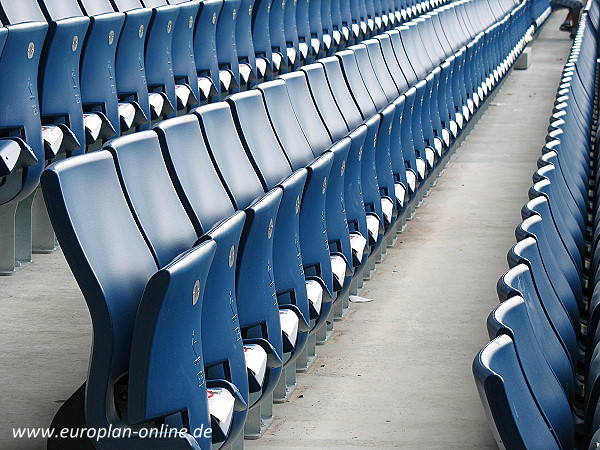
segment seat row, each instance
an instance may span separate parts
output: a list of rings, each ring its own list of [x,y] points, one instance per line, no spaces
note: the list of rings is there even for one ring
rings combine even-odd
[[[546,139],[529,194],[530,201],[521,209],[523,221],[516,229],[517,244],[508,252],[509,271],[498,281],[498,293],[501,303],[488,317],[487,325],[491,341],[476,356],[473,365],[476,384],[496,441],[506,448],[597,448],[600,441],[600,374],[598,362],[600,307],[598,284],[598,237],[597,190],[598,38],[600,11],[599,3],[591,0],[582,15],[576,37],[557,92]]]
[[[34,197],[40,174],[47,163],[101,147],[108,139],[125,133],[147,129],[156,121],[189,111],[194,105],[218,100],[298,67],[384,31],[442,4],[444,0],[417,2],[388,2],[340,1],[230,0],[208,0],[204,1],[168,0],[27,0],[0,2],[0,66],[7,68],[2,75],[2,85],[9,87],[0,91],[0,101],[4,106],[0,119],[3,144],[0,175],[0,274],[10,274],[31,260],[32,251],[49,252],[55,248],[55,240],[40,196]]]
[[[272,403],[285,401],[295,386],[296,371],[306,371],[316,356],[316,342],[325,343],[336,320],[347,312],[349,293],[356,293],[431,186],[451,152],[476,120],[477,113],[502,80],[534,31],[533,3],[508,0],[457,0],[381,34],[217,102],[201,106],[188,114],[158,122],[154,128],[111,140],[101,150],[55,162],[44,171],[41,182],[48,211],[61,246],[91,312],[94,340],[87,382],[57,413],[52,426],[58,428],[79,420],[84,427],[132,430],[138,437],[156,427],[156,439],[136,441],[138,445],[184,447],[239,446],[240,437],[258,438],[272,420]],[[131,445],[131,440],[105,439],[94,444],[107,449]],[[49,448],[63,448],[66,442],[50,441]],[[188,431],[169,434],[168,429]]]

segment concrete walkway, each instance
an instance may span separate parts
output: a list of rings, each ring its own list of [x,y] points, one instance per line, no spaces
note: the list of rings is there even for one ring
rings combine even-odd
[[[557,32],[563,15],[551,19],[534,45],[532,68],[512,73],[474,131],[459,149],[427,199],[361,294],[375,300],[371,303],[355,304],[344,322],[336,323],[336,332],[328,344],[317,349],[319,357],[307,374],[298,375],[299,385],[290,402],[273,408],[277,417],[265,436],[257,441],[246,441],[247,448],[342,448],[359,447],[382,448],[476,448],[495,447],[471,376],[471,362],[478,349],[487,342],[485,319],[496,303],[495,282],[506,269],[505,254],[514,243],[513,230],[520,221],[519,211],[524,202],[543,140],[556,88],[571,43],[566,34]],[[35,255],[33,264],[11,277],[0,278],[0,449],[30,449],[46,447],[43,440],[12,439],[12,427],[48,427],[57,409],[85,380],[91,340],[91,324],[85,304],[60,251],[50,255]]]

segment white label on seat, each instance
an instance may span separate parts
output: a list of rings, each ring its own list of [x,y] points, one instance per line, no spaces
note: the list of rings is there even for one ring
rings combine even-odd
[[[210,97],[212,88],[213,88],[213,84],[210,78],[204,77],[198,77],[199,88],[201,93],[202,93],[203,99],[206,99]]]
[[[367,23],[370,30],[372,31],[379,27],[381,26],[379,25],[377,25],[377,20],[378,18],[373,19],[369,18]]]
[[[480,101],[482,101],[485,95],[483,90],[482,87],[479,86],[477,89],[478,91],[478,95],[480,99]]]
[[[416,167],[417,173],[418,173],[421,180],[424,180],[425,178],[426,164],[424,160],[420,158],[416,158]]]
[[[464,119],[461,113],[457,112],[455,115],[456,121],[458,125],[461,129],[464,127]]]
[[[451,120],[449,124],[450,128],[450,130],[454,138],[456,138],[458,134],[458,125],[455,120]]]
[[[186,85],[176,85],[175,87],[176,91],[175,92],[181,106],[183,107],[187,107],[189,101],[192,94],[192,92],[190,88]]]
[[[272,59],[275,71],[279,71],[281,69],[283,61],[283,58],[281,54],[277,52],[273,52],[272,57]]]
[[[478,94],[479,93],[475,92],[473,94],[473,101],[476,107],[478,107],[480,103],[480,99]]]
[[[46,125],[41,127],[42,133],[42,137],[45,143],[49,145],[54,155],[58,154],[63,140],[64,135],[62,130],[58,126],[52,125]]]
[[[235,400],[232,394],[227,389],[221,388],[212,388],[207,390],[207,394],[209,406],[210,415],[215,418],[224,435],[228,434],[230,428],[234,410]]]
[[[269,63],[267,59],[265,58],[256,58],[256,63],[258,74],[259,77],[263,78],[266,74],[268,69]]]
[[[367,224],[367,228],[370,236],[373,241],[376,242],[379,234],[379,228],[380,224],[379,220],[376,216],[371,214],[367,214],[366,218]]]
[[[118,108],[120,118],[124,121],[128,129],[132,126],[135,116],[136,111],[134,106],[130,103],[119,103]]]
[[[366,247],[367,243],[367,239],[362,236],[359,232],[350,232],[350,242],[353,254],[358,261],[362,261]]]
[[[470,111],[468,107],[467,106],[463,106],[462,109],[462,113],[466,121],[468,121],[470,117]]]
[[[332,34],[333,36],[333,41],[338,45],[341,43],[342,39],[342,33],[338,30],[333,30]],[[347,30],[346,26],[342,29]]]
[[[444,142],[441,138],[437,137],[435,137],[433,141],[434,145],[433,149],[438,156],[439,157],[443,156],[442,155],[443,150],[444,146]],[[446,130],[442,130],[442,135],[444,134],[443,131],[445,131]]]
[[[467,104],[470,114],[473,114],[475,109],[475,107],[474,103],[472,99],[468,98],[467,100]]]
[[[96,114],[83,114],[84,121],[84,125],[92,137],[94,141],[97,140],[101,130],[102,124],[102,119]],[[119,110],[121,105],[119,104]]]
[[[162,114],[162,112],[164,104],[164,99],[162,95],[158,93],[149,93],[149,97],[150,105],[155,114],[156,117],[160,117]]]
[[[280,323],[282,331],[285,334],[292,345],[295,346],[297,338],[298,330],[299,319],[296,313],[289,309],[280,309],[279,312]]]
[[[417,179],[416,174],[411,170],[406,170],[406,176],[409,187],[409,193],[414,193],[416,189]]]
[[[425,156],[429,167],[431,168],[434,166],[435,160],[435,155],[434,150],[430,147],[426,147],[425,150]],[[440,144],[441,146],[441,141]]]
[[[368,28],[368,26],[366,22],[365,21],[361,21],[360,26],[360,30],[362,31],[363,35],[367,34]]]
[[[344,26],[342,29],[342,32],[345,40],[348,41],[350,38],[350,31],[351,31],[348,27]]]
[[[311,42],[313,53],[313,54],[317,55],[319,52],[321,47],[321,43],[319,39],[315,38],[311,38]]]
[[[484,96],[487,96],[488,92],[488,88],[487,81],[489,78],[490,77],[486,78],[486,81],[484,81],[481,83],[481,87],[482,91],[484,94]]]
[[[219,79],[221,84],[222,90],[223,91],[229,91],[231,86],[232,86],[233,76],[231,72],[227,70],[219,70]]]
[[[333,40],[331,36],[328,34],[323,34],[323,44],[325,48],[326,49],[327,49],[331,48]]]
[[[248,344],[243,346],[246,366],[255,376],[262,388],[266,372],[267,353],[259,344]]]
[[[287,48],[286,49],[286,53],[291,66],[292,65],[296,62],[298,56],[296,51],[294,47],[289,47]]]
[[[308,56],[309,52],[309,48],[307,44],[304,42],[300,42],[299,45],[299,49],[302,59],[304,59],[305,60]]]
[[[320,312],[322,303],[323,293],[323,288],[320,283],[314,280],[305,280],[306,287],[308,299],[312,304],[314,308],[317,312]]]
[[[245,64],[239,64],[239,70],[241,79],[241,83],[245,85],[249,82],[252,76],[252,67],[248,64],[243,63]]]
[[[392,220],[394,205],[392,201],[387,197],[383,197],[382,199],[381,197],[381,205],[383,214],[387,222],[390,223]]]
[[[442,139],[446,147],[449,147],[450,145],[450,132],[447,128],[443,128],[441,132],[442,136]]]
[[[330,260],[332,272],[334,276],[337,280],[340,285],[343,286],[346,272],[346,262],[342,256],[336,255],[330,255]]]
[[[403,205],[404,207],[404,199],[406,194],[406,190],[403,184],[399,183],[395,183],[394,187],[396,199],[402,209]]]

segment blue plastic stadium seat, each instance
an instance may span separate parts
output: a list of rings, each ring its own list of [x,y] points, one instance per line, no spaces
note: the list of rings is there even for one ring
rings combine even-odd
[[[270,49],[272,59],[273,69],[274,73],[284,73],[289,70],[290,56],[295,60],[296,55],[288,54],[285,27],[285,7],[288,2],[281,0],[274,0],[269,4],[271,5],[268,26],[269,31]],[[257,35],[256,31],[252,32],[255,40]],[[253,30],[257,27],[256,20],[253,25]],[[261,44],[265,39],[260,39]],[[268,48],[266,52],[268,55]]]
[[[310,45],[312,46],[317,58],[325,56],[328,52],[329,48],[323,39],[324,34],[324,22],[328,22],[332,13],[328,12],[326,17],[321,16],[324,5],[330,3],[326,0],[309,1],[309,17]]]
[[[546,422],[543,413],[536,403],[524,377],[513,341],[508,335],[501,335],[493,340],[480,351],[473,362],[473,373],[480,397],[489,420],[492,431],[498,445],[508,448],[538,448],[543,449],[560,448],[560,443]],[[561,408],[557,398],[556,407]]]
[[[125,60],[120,57],[137,57],[144,67],[144,78],[140,80],[140,70],[136,68],[136,79],[130,80],[138,84],[128,84],[130,92],[137,92],[139,96],[143,96],[144,84],[148,92],[148,104],[145,100],[140,104],[145,114],[151,121],[172,116],[177,108],[177,99],[172,62],[172,40],[174,27],[176,26],[179,9],[178,5],[168,5],[164,4],[146,9],[152,14],[147,23],[136,22],[135,27],[129,28],[128,23],[129,16],[133,14],[141,14],[144,6],[140,0],[112,0],[117,11],[125,12],[127,16],[117,52],[117,64],[121,61],[129,66],[128,71],[129,76],[133,76],[131,59]],[[130,32],[134,33],[132,37],[135,43],[135,34],[137,34],[139,47],[133,47],[130,42],[125,43],[124,39]],[[123,54],[123,45],[127,45],[128,51],[143,51],[143,55],[134,53]],[[131,89],[135,86],[135,90]]]
[[[301,201],[309,171],[303,167],[291,172],[288,158],[281,147],[269,121],[269,117],[264,105],[260,91],[251,91],[231,96],[228,100],[242,145],[254,166],[261,181],[268,189],[277,186],[283,187],[283,197],[275,229],[274,268],[278,297],[280,304],[292,303],[301,310],[304,317],[307,321],[318,316],[321,312],[313,302],[309,303],[305,283],[305,275],[302,269],[302,255],[296,247],[295,243],[300,241],[300,217]]]
[[[310,144],[310,139],[304,132],[297,120],[289,120],[295,113],[290,101],[285,82],[278,80],[257,86],[263,94],[272,125],[291,164],[294,170],[307,166],[309,175],[301,207],[300,228],[302,253],[307,274],[322,277],[330,297],[334,291],[329,261],[329,250],[326,239],[322,240],[327,234],[327,228],[325,224],[325,207],[327,179],[333,162],[334,155],[330,153],[321,154],[330,147],[331,141],[322,123],[320,125],[325,134],[318,136],[314,133],[310,134],[314,140]],[[321,244],[325,242],[326,248]]]
[[[193,48],[194,42],[194,31],[200,8],[200,2],[196,1],[180,0],[170,0],[167,4],[167,0],[158,0],[154,2],[145,2],[146,6],[156,7],[168,4],[174,5],[178,5],[179,11],[176,22],[172,24],[172,65],[175,82],[175,90],[177,101],[176,107],[177,111],[187,111],[199,102],[200,96]]]
[[[185,427],[189,435],[185,441],[169,442],[169,446],[179,445],[183,448],[195,447],[204,448],[212,445],[211,433],[206,433],[206,428],[211,426],[209,401],[202,396],[204,390],[226,385],[238,398],[234,409],[243,407],[238,389],[225,380],[206,380],[202,343],[203,329],[201,325],[204,312],[204,301],[211,264],[217,249],[216,241],[208,240],[184,253],[174,261],[161,269],[150,278],[141,301],[133,330],[128,380],[128,418],[133,423],[147,423],[165,416],[165,422],[175,427]],[[189,356],[189,347],[181,344],[190,340],[192,336],[192,349],[196,357],[192,360]],[[174,389],[165,389],[165,385],[177,387]]]
[[[529,194],[530,198],[534,198],[540,195],[545,196],[548,200],[550,212],[561,238],[567,249],[572,259],[576,264],[580,272],[582,272],[583,260],[585,253],[585,242],[583,232],[581,228],[580,223],[571,213],[568,209],[564,209],[562,202],[558,193],[554,193],[555,187],[548,178],[534,184],[531,188]]]
[[[325,55],[331,55],[340,48],[342,35],[338,30],[338,26],[341,22],[340,5],[340,0],[321,0],[320,5],[321,34],[320,37]],[[336,25],[334,27],[334,21]]]
[[[354,46],[354,50],[345,50],[337,54],[350,90],[356,102],[365,121],[367,135],[363,144],[357,139],[356,143],[362,150],[362,179],[363,195],[367,212],[375,214],[380,223],[381,229],[386,225],[382,209],[381,196],[379,191],[380,187],[377,177],[376,160],[376,150],[379,130],[389,133],[389,127],[380,128],[380,124],[384,118],[384,114],[377,114],[378,107],[385,108],[388,104],[384,93],[377,81],[364,46]],[[368,64],[362,73],[363,66],[359,68],[356,57],[359,53],[367,59],[362,62]],[[388,185],[388,192],[383,195],[393,198],[389,193],[392,185]],[[350,136],[356,135],[358,128]],[[388,222],[388,230],[391,229]]]
[[[223,0],[222,7],[217,19],[216,28],[216,51],[219,70],[220,88],[221,98],[223,98],[231,93],[238,92],[240,88],[241,81],[239,63],[236,45],[231,42],[236,39],[237,17],[242,4],[242,0]]]
[[[146,80],[145,61],[145,40],[153,10],[139,7],[139,2],[137,7],[133,5],[123,5],[125,17],[120,34],[108,34],[108,42],[117,42],[115,66],[114,70],[115,88],[120,105],[119,105],[121,132],[148,128],[151,117],[148,87]],[[82,0],[81,4],[88,15],[101,15],[119,10],[107,0]],[[138,64],[131,64],[132,61],[138,61]]]
[[[491,340],[500,335],[508,335],[513,342],[517,357],[525,379],[530,388],[530,392],[538,405],[542,414],[562,448],[572,448],[574,444],[574,434],[573,413],[569,404],[568,398],[547,362],[541,348],[546,342],[543,336],[536,335],[530,321],[526,304],[523,299],[515,296],[503,303],[490,313],[487,323]]]
[[[554,284],[563,286],[555,286],[556,293],[571,292],[579,306],[580,310],[583,311],[583,279],[576,264],[571,258],[559,234],[551,215],[547,199],[542,195],[529,201],[522,209],[522,215],[524,220],[516,230],[517,239],[521,240],[529,236],[536,237],[540,246],[540,251],[546,270]]]
[[[410,134],[412,142],[410,120],[401,120],[402,116],[409,117],[405,112],[401,97],[395,98],[390,106],[388,100],[377,79],[369,60],[367,51],[365,47],[356,46],[354,52],[347,50],[337,53],[351,92],[358,105],[363,117],[367,118],[366,124],[371,128],[378,107],[381,108],[380,118],[383,125],[377,124],[385,142],[389,141],[390,145],[389,149],[385,149],[391,159],[401,160],[406,158],[406,167],[397,167],[392,171],[397,173],[397,181],[405,183],[403,187],[415,193],[417,186],[415,154],[408,140],[403,142],[401,147],[398,146],[398,133],[402,128],[407,138]],[[387,180],[388,193],[391,187],[388,173],[382,173],[382,180]],[[335,75],[335,67],[333,63],[327,70]],[[393,118],[392,129],[389,129],[389,122]],[[357,58],[359,55],[362,63],[359,67]],[[390,108],[394,110],[393,117]],[[375,98],[377,106],[373,102]]]
[[[539,297],[544,308],[545,313],[549,319],[555,331],[569,352],[574,367],[581,356],[581,350],[577,340],[577,332],[580,325],[580,319],[577,301],[570,291],[559,297],[544,267],[537,240],[532,237],[528,237],[515,245],[509,252],[508,259],[510,265],[524,264],[528,266]]]
[[[242,0],[236,18],[235,35],[237,55],[239,63],[240,79],[240,85],[246,89],[254,85],[258,82],[265,81],[267,73],[263,65],[263,70],[259,71],[257,64],[252,34],[252,25],[253,9],[255,5],[254,0]]]
[[[362,174],[362,158],[360,154],[366,134],[366,126],[362,124],[362,116],[347,86],[337,58],[331,57],[320,60],[322,68],[317,65],[306,66],[304,70],[307,76],[311,93],[329,131],[337,140],[350,132],[349,136],[351,145],[348,157],[345,162],[344,202],[348,226],[351,233],[351,242],[354,246],[353,254],[354,266],[358,266],[365,262],[367,254],[360,248],[355,246],[360,242],[360,237],[368,239],[367,218],[363,201]],[[337,112],[336,103],[339,108]]]
[[[354,44],[354,37],[352,27],[352,19],[351,0],[339,0],[340,8],[340,16],[338,20],[336,16],[334,10],[334,18],[333,16],[334,24],[334,28],[336,25],[335,21],[337,20],[337,31],[341,34],[340,39],[344,47],[350,45]],[[333,0],[332,6],[335,4],[335,0]],[[335,6],[333,9],[335,10]]]
[[[81,56],[80,79],[81,101],[84,113],[85,137],[85,144],[90,145],[99,140],[105,140],[147,120],[140,109],[132,104],[119,104],[116,91],[115,71],[117,46],[125,18],[123,13],[113,12],[112,8],[95,8],[103,5],[85,1],[80,4],[74,0],[48,0],[44,2],[49,17],[54,20],[64,17],[65,11],[74,16],[78,14],[89,16],[89,25],[85,39],[81,44],[83,47]]]
[[[302,167],[291,173],[289,160],[272,128],[269,117],[260,91],[255,90],[230,96],[228,100],[243,147],[253,164],[263,184],[268,188],[280,185],[283,189],[283,198],[275,230],[275,247],[274,251],[275,267],[275,283],[277,287],[280,304],[291,301],[301,310],[306,319],[318,317],[322,312],[312,297],[309,301],[307,296],[304,271],[290,270],[292,268],[302,267],[302,253],[297,251],[292,243],[301,242],[300,219],[302,206],[301,201],[310,169]]]
[[[584,423],[584,442],[590,442],[590,448],[596,448],[595,446],[598,441],[598,435],[597,431],[600,427],[600,413],[598,413],[599,408],[600,396],[600,345],[596,344],[589,349],[591,355],[589,363],[586,366],[586,383],[585,400]]]
[[[330,93],[322,65],[305,66],[302,71],[281,76],[285,82],[291,105],[303,131],[309,142],[313,152],[317,155],[330,148],[333,142],[338,142],[348,134],[348,128]],[[333,216],[333,210],[328,209],[327,214],[328,218],[327,231],[330,244],[335,243],[335,248],[342,253],[350,269],[353,265],[348,226],[347,221]],[[328,184],[331,188],[331,195],[327,193],[331,204],[331,196],[335,196],[339,193],[351,192],[346,186],[345,168],[347,167],[347,154],[350,150],[341,151],[342,147],[337,146],[333,153],[334,163]],[[310,72],[315,86],[309,89],[307,77]],[[353,216],[350,221],[363,220],[362,213],[358,210],[358,216]],[[354,189],[351,195],[360,196],[360,192]],[[356,203],[357,199],[351,199],[350,202]],[[315,100],[316,104],[310,98],[314,95]],[[346,199],[341,199],[343,205]]]
[[[288,70],[293,70],[299,67],[303,62],[302,56],[299,43],[299,31],[297,27],[297,4],[292,1],[280,0],[282,1],[277,0],[276,5],[280,5],[283,10],[283,28],[286,45],[285,50],[280,50],[284,55],[287,61]],[[278,40],[276,44],[280,44]]]
[[[223,4],[223,0],[207,0],[200,2],[200,6],[198,16],[194,30],[194,57],[198,79],[200,95],[200,101],[203,103],[219,100],[221,92],[216,42],[216,33],[217,23]]]
[[[308,213],[297,210],[296,202],[302,185],[301,180],[305,177],[291,176],[291,169],[283,151],[276,152],[277,147],[268,146],[264,143],[250,146],[246,138],[245,141],[248,146],[246,150],[236,132],[236,127],[229,105],[215,105],[215,107],[196,110],[209,144],[215,149],[220,148],[213,153],[222,174],[237,204],[244,205],[262,191],[277,188],[290,189],[294,199],[289,198],[285,203],[286,211],[281,210],[280,215],[285,221],[296,220],[295,216],[299,213],[300,226],[299,233],[302,258],[305,271],[313,270],[314,279],[332,292],[331,277],[331,270],[327,248],[320,244],[319,235],[307,235],[307,228],[302,226],[302,218]],[[295,272],[294,261],[281,261],[291,270]],[[265,135],[275,142],[272,132],[265,128]],[[309,168],[309,183],[304,186],[305,192],[311,186]],[[289,241],[286,245],[290,248],[296,243]],[[261,118],[265,125],[266,118],[264,113]],[[318,225],[321,221],[315,220],[316,216],[311,216]],[[228,136],[227,141],[223,142],[223,136]],[[315,259],[315,255],[319,255],[319,259]]]
[[[263,94],[272,125],[293,168],[297,169],[306,165],[309,175],[301,207],[300,222],[301,245],[306,274],[323,278],[326,286],[325,300],[330,300],[334,292],[338,292],[340,300],[337,304],[344,304],[348,287],[343,269],[350,269],[352,261],[337,255],[330,255],[330,251],[339,252],[340,248],[338,244],[348,232],[346,227],[339,228],[333,227],[336,223],[343,225],[343,221],[333,223],[330,233],[329,225],[325,226],[327,213],[326,203],[337,190],[341,185],[332,186],[330,190],[327,186],[331,181],[331,164],[342,163],[346,151],[344,143],[324,153],[319,153],[329,148],[330,138],[325,135],[318,137],[314,132],[309,140],[304,132],[306,123],[301,127],[297,120],[285,120],[295,115],[285,84],[281,79],[258,86]],[[336,268],[334,278],[332,278],[330,259]],[[333,243],[332,248],[322,247],[323,242],[327,245],[329,240]],[[321,121],[314,123],[322,129],[327,133]],[[322,308],[320,320],[329,313]],[[322,322],[319,322],[313,330],[318,330]],[[327,302],[323,306],[328,309],[331,304]],[[308,142],[312,140],[313,146]]]
[[[356,106],[342,102],[348,98],[349,93],[345,84],[336,86],[335,90],[328,81],[323,65],[315,64],[303,67],[307,78],[311,93],[321,116],[335,141],[349,131],[354,131],[355,126],[351,128],[349,124],[345,124],[342,111],[337,107],[341,104],[348,110],[348,114],[358,119]],[[377,183],[382,205],[382,218],[386,227],[390,227],[395,222],[397,213],[400,208],[400,202],[404,202],[404,191],[399,202],[396,196],[396,189],[393,177],[390,158],[390,133],[395,107],[391,104],[380,113],[380,121],[375,152],[375,160]],[[339,65],[335,66],[338,60],[329,59],[331,76],[335,75]],[[336,102],[334,92],[338,93],[341,97],[340,101]],[[364,163],[369,166],[369,161],[365,158]]]
[[[118,168],[126,194],[160,266],[191,246],[203,232],[210,234],[215,231],[196,230],[177,194],[165,163],[158,136],[153,132],[144,132],[111,141],[109,148],[116,158]],[[241,236],[241,245],[235,245],[236,251],[228,252],[227,256],[239,262],[234,282],[229,287],[235,290],[241,335],[245,345],[259,345],[264,351],[266,367],[249,377],[251,394],[256,392],[268,395],[278,380],[282,346],[278,312],[272,305],[273,288],[271,284],[269,240],[263,238],[264,232],[278,207],[280,194],[275,192],[248,208]],[[153,177],[144,177],[138,161],[143,158],[146,162],[144,170],[151,170]],[[255,258],[251,265],[245,261],[251,255]],[[212,190],[221,191],[223,187],[215,186]],[[257,245],[262,247],[262,252],[256,252]],[[206,195],[210,192],[203,192],[199,195]],[[257,400],[252,398],[250,404]],[[223,210],[228,213],[229,208]]]
[[[310,22],[309,9],[312,2],[308,0],[297,0],[294,4],[297,37],[300,60],[301,64],[310,63],[317,57],[320,49],[320,43],[319,39],[311,40],[311,26]],[[314,1],[320,6],[320,0]]]
[[[573,399],[575,388],[574,362],[570,357],[576,350],[571,351],[568,345],[570,341],[563,341],[555,329],[544,309],[544,298],[540,298],[536,290],[536,286],[529,268],[526,264],[518,264],[506,273],[498,282],[498,297],[503,301],[517,295],[525,300],[532,325],[537,335],[544,336],[545,344],[542,348],[543,353],[569,399]]]
[[[81,51],[90,19],[82,16],[76,4],[74,14],[67,13],[55,21],[51,21],[45,43],[44,54],[40,64],[39,86],[41,119],[43,124],[42,137],[44,141],[44,160],[53,160],[60,152],[68,155],[84,152],[85,136],[79,79]],[[46,20],[44,13],[36,1],[26,1],[18,3],[8,2],[0,3],[0,17],[5,24],[14,24],[26,22]]]
[[[206,397],[214,384],[225,387],[234,399],[232,437],[242,428],[238,422],[244,420],[247,395],[247,377],[241,345],[237,343],[236,322],[227,317],[215,322],[216,310],[231,311],[228,292],[220,287],[233,284],[234,264],[229,263],[229,241],[239,239],[244,220],[243,214],[234,216],[212,232],[217,244],[222,243],[221,257],[215,250],[215,242],[209,242],[189,251],[160,271],[155,258],[136,222],[121,187],[113,157],[108,151],[101,151],[63,161],[49,167],[43,174],[42,183],[51,218],[56,229],[66,257],[81,288],[90,310],[95,338],[86,385],[60,409],[53,423],[57,426],[81,420],[86,427],[124,427],[129,421],[123,411],[131,411],[133,420],[145,421],[150,427],[162,412],[168,414],[164,419],[167,423],[187,421],[187,410],[204,415],[191,418],[190,425],[207,427],[211,423]],[[196,352],[196,361],[174,354],[170,342],[156,332],[169,327],[169,323],[178,323],[178,330],[202,330],[201,340],[197,345],[192,331],[192,343]],[[145,378],[158,368],[152,364],[167,360],[174,362],[173,373],[186,373],[187,383],[179,383],[176,396],[165,398],[163,379]],[[191,305],[203,304],[202,310],[196,309],[196,314],[180,315],[181,309],[171,317],[162,306],[173,304],[183,290],[187,290]],[[219,373],[213,368],[224,361],[229,361],[229,374]],[[128,382],[135,385],[129,409],[123,399],[127,398]],[[139,314],[146,320],[136,327],[136,318],[140,304],[149,306]],[[127,377],[130,366],[130,351],[133,355],[135,370],[131,378]],[[196,442],[185,437],[179,447],[193,447]],[[231,346],[205,345],[215,340],[231,342]],[[211,302],[202,303],[201,292],[211,297]],[[146,394],[161,391],[162,395],[152,396],[150,405]],[[213,297],[215,284],[224,295]],[[151,321],[159,328],[147,327]],[[170,339],[177,339],[177,335],[169,333]],[[170,409],[174,402],[179,409]],[[229,329],[219,324],[231,324]],[[113,441],[112,445],[124,445]]]
[[[48,30],[48,25],[40,21],[0,27],[0,66],[12,68],[0,72],[0,81],[5,88],[0,90],[0,99],[5,106],[0,113],[0,134],[2,145],[2,156],[4,161],[0,178],[0,234],[4,236],[0,245],[0,274],[13,274],[16,266],[31,261],[31,234],[27,232],[31,227],[31,205],[33,192],[38,184],[40,175],[45,163],[45,155],[39,111],[38,88],[38,70],[45,37]],[[23,240],[16,241],[16,229],[22,233]]]

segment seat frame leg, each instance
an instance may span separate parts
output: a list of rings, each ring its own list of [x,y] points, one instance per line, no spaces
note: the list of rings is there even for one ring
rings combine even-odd
[[[39,253],[43,254],[47,253],[51,253],[55,251],[57,246],[57,241],[43,198],[41,187],[36,188],[36,193],[32,207],[32,249],[33,253]]]

